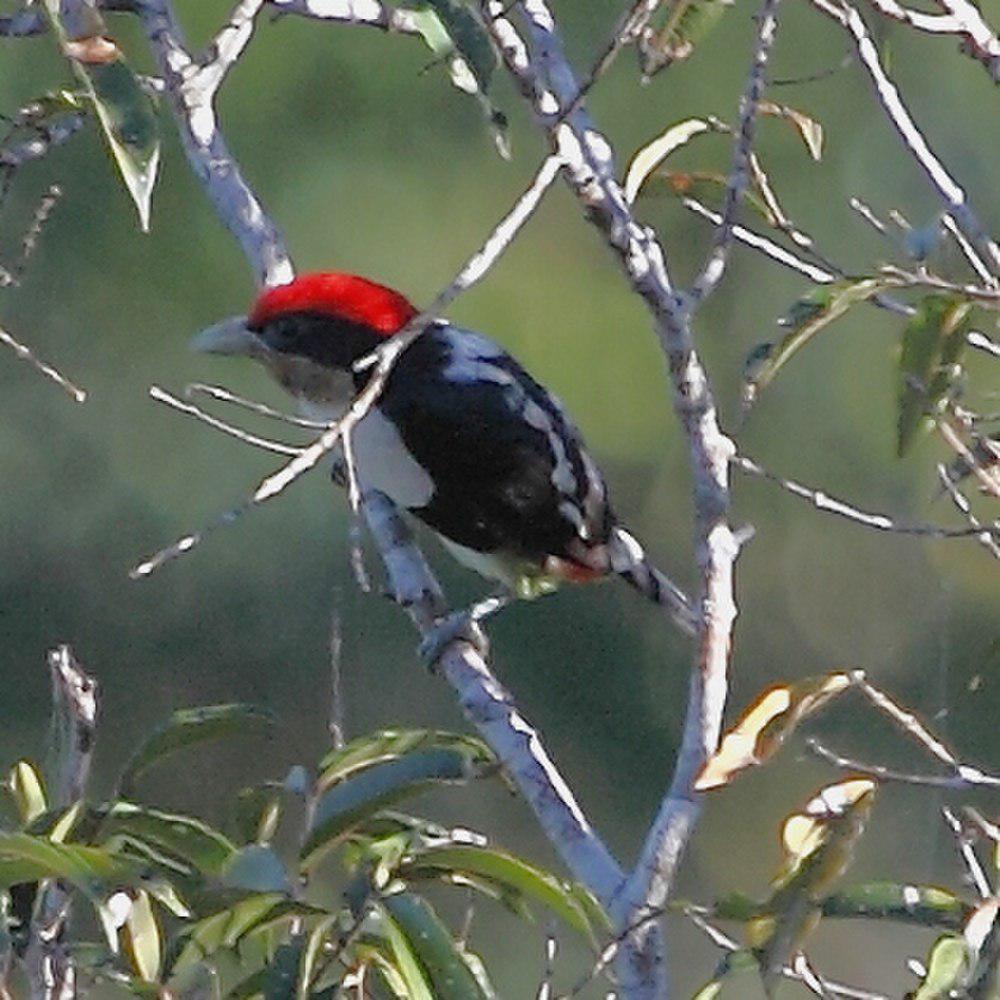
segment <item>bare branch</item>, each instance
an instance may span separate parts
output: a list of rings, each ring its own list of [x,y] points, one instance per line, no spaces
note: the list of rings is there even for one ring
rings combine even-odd
[[[1000,40],[983,18],[978,9],[967,0],[939,0],[939,5],[949,13],[941,15],[930,14],[904,6],[894,0],[869,0],[880,13],[924,33],[952,35],[962,39],[964,49],[987,68],[994,82],[1000,82]]]
[[[884,514],[865,511],[837,499],[820,490],[780,476],[767,470],[745,455],[736,455],[733,460],[734,466],[744,473],[773,482],[789,493],[807,501],[818,510],[834,514],[877,531],[942,539],[949,538],[976,538],[985,531],[1000,536],[1000,526],[994,525],[987,527],[950,528],[933,524],[903,522]]]
[[[805,742],[808,748],[822,759],[841,769],[870,776],[882,781],[889,781],[950,790],[962,790],[967,791],[979,787],[1000,788],[1000,778],[973,770],[977,777],[972,777],[970,773],[949,775],[928,775],[901,771],[876,764],[866,763],[838,753],[828,748],[814,737],[808,737]]]
[[[982,524],[973,513],[968,499],[960,490],[946,467],[942,462],[937,465],[938,474],[944,488],[957,508],[965,517],[971,527],[981,532],[976,537],[980,542],[995,558],[1000,559],[1000,544]]]
[[[304,449],[300,447],[292,446],[254,435],[212,416],[193,404],[183,402],[157,385],[153,385],[148,389],[151,398],[181,412],[194,417],[198,420],[239,440],[272,453],[295,456],[300,455]]]
[[[213,102],[215,93],[211,86],[212,76],[199,78],[200,67],[195,63],[185,46],[170,0],[140,0],[137,9],[153,51],[170,100],[189,164],[211,199],[217,213],[239,242],[261,285],[283,284],[293,278],[293,269],[281,235],[244,179],[219,130]]]
[[[512,778],[538,818],[543,830],[574,876],[588,886],[605,907],[609,907],[624,879],[621,869],[591,827],[570,790],[546,752],[536,731],[517,709],[510,694],[492,674],[487,663],[470,643],[460,638],[447,644],[439,661],[441,673],[456,692],[464,714],[475,725],[502,762],[505,772]],[[441,591],[397,509],[380,492],[365,493],[362,508],[385,564],[396,600],[405,610],[422,636],[430,636],[445,606]]]
[[[24,37],[44,33],[49,29],[44,13],[34,7],[30,8],[26,7],[10,15],[0,17],[0,37]]]
[[[982,899],[988,899],[994,894],[990,881],[983,868],[975,852],[971,842],[960,820],[949,807],[944,806],[941,811],[946,823],[949,827],[953,834],[960,854],[966,866],[970,881]]]
[[[208,47],[209,58],[202,61],[196,73],[189,77],[186,84],[190,97],[202,104],[210,104],[215,98],[229,71],[240,57],[251,39],[256,23],[256,19],[267,0],[238,0],[227,22],[217,34]]]
[[[419,32],[411,11],[394,7],[379,0],[266,0],[277,16],[297,15],[312,19],[329,21],[345,25],[368,26],[394,33],[417,35]]]
[[[777,15],[780,0],[764,0],[756,17],[757,31],[748,80],[740,102],[740,114],[733,147],[733,161],[727,181],[721,221],[716,231],[706,262],[693,284],[691,294],[697,300],[704,300],[716,288],[723,277],[733,236],[732,231],[738,206],[749,181],[751,159],[758,107],[765,87],[765,71],[778,26]]]
[[[688,711],[674,779],[644,846],[640,862],[615,901],[614,916],[618,928],[633,925],[635,916],[661,904],[669,892],[682,848],[688,838],[699,809],[698,796],[691,791],[695,777],[717,743],[725,699],[727,666],[736,607],[733,594],[733,568],[739,545],[726,517],[729,504],[728,464],[734,447],[719,427],[713,392],[694,346],[690,325],[690,302],[673,293],[662,249],[653,231],[636,224],[615,174],[613,148],[582,107],[563,119],[560,111],[572,105],[580,89],[565,58],[555,20],[544,0],[526,0],[522,5],[532,49],[525,45],[500,0],[484,0],[484,18],[516,83],[530,101],[553,149],[567,162],[563,175],[621,263],[633,289],[648,305],[670,368],[676,412],[688,441],[694,479],[696,556],[700,575],[698,649],[692,674]],[[630,997],[666,996],[667,988],[656,928],[650,924],[640,941],[626,941],[618,967],[622,988]]]
[[[294,415],[288,414],[256,401],[247,399],[236,394],[221,386],[196,382],[185,386],[184,393],[187,397],[199,393],[207,395],[214,399],[232,404],[252,412],[296,426],[316,430],[322,430],[329,426],[328,423],[299,417]]]
[[[924,171],[932,185],[963,232],[984,258],[992,262],[993,270],[1000,269],[1000,245],[986,234],[971,207],[966,193],[934,153],[907,109],[898,90],[884,69],[877,50],[857,9],[845,0],[811,0],[813,6],[841,24],[852,36],[861,62],[874,86],[877,100],[912,156]]]
[[[38,358],[28,346],[20,342],[0,326],[0,342],[11,348],[18,357],[30,364],[43,375],[50,379],[66,391],[76,402],[81,403],[85,402],[87,398],[87,392],[75,384],[62,374],[52,365]]]
[[[82,799],[90,771],[96,735],[98,703],[96,682],[80,668],[68,646],[63,645],[49,652],[48,659],[53,692],[52,749],[50,807],[59,810],[66,809]],[[58,881],[44,881],[40,886],[29,930],[25,961],[29,977],[32,1000],[73,1000],[76,996],[76,968],[61,940],[69,916],[70,896],[66,887]]]

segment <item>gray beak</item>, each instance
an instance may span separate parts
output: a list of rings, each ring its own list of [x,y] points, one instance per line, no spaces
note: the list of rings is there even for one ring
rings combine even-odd
[[[247,328],[245,316],[234,316],[223,320],[203,330],[190,341],[191,350],[200,352],[231,356],[256,356],[266,349],[256,333]]]

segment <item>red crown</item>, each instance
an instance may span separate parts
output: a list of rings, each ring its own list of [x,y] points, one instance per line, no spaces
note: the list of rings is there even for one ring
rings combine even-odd
[[[284,315],[299,312],[319,313],[365,325],[388,337],[399,330],[419,312],[404,296],[389,288],[356,275],[337,272],[318,272],[301,275],[290,283],[266,289],[257,299],[248,318],[248,325],[253,328],[259,328]]]

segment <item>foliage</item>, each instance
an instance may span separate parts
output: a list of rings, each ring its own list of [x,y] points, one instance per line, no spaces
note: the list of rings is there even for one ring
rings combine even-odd
[[[606,918],[589,893],[489,843],[486,837],[463,828],[447,828],[389,808],[431,786],[483,780],[497,770],[490,749],[472,737],[437,730],[393,730],[364,736],[326,754],[310,779],[299,766],[285,780],[243,790],[235,797],[229,833],[197,817],[142,804],[140,778],[151,766],[175,766],[178,751],[239,733],[241,725],[258,728],[267,718],[249,706],[217,705],[179,711],[141,744],[117,782],[131,797],[51,811],[39,767],[26,759],[14,764],[6,785],[17,828],[0,834],[0,890],[8,894],[9,929],[15,953],[23,956],[32,927],[32,904],[42,880],[57,879],[94,914],[101,937],[74,937],[69,946],[81,979],[142,997],[166,988],[177,998],[198,997],[205,981],[216,982],[223,997],[325,997],[352,982],[366,981],[371,996],[481,1000],[495,995],[484,967],[469,943],[446,925],[426,895],[437,885],[453,885],[500,904],[523,920],[533,920],[533,909],[544,909],[593,946],[607,929]]]

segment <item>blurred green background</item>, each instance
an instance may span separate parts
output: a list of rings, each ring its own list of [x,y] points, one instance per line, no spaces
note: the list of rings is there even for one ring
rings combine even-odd
[[[241,499],[277,462],[150,401],[151,382],[178,392],[189,380],[215,381],[274,404],[283,402],[257,369],[189,353],[188,337],[220,316],[244,310],[253,293],[251,272],[190,173],[164,110],[165,153],[150,235],[143,235],[94,127],[17,176],[3,208],[2,252],[12,257],[40,193],[55,180],[66,190],[21,287],[1,293],[0,322],[90,391],[82,407],[0,349],[0,646],[5,674],[0,761],[42,752],[49,702],[44,650],[69,641],[104,689],[97,790],[141,734],[177,706],[242,699],[272,707],[281,720],[275,743],[194,757],[155,790],[162,801],[222,819],[225,789],[315,759],[326,741],[331,607],[342,615],[348,731],[427,724],[464,727],[450,690],[417,663],[411,629],[390,602],[358,593],[347,570],[345,505],[320,472],[145,581],[128,580],[130,565]],[[493,96],[512,120],[513,162],[498,159],[475,102],[455,90],[418,40],[288,18],[263,23],[220,98],[224,133],[253,185],[285,234],[298,269],[333,267],[372,275],[425,302],[441,289],[530,179],[545,150],[519,99],[502,79]],[[930,718],[967,761],[996,764],[997,568],[973,541],[934,542],[876,534],[835,519],[761,483],[736,479],[735,519],[758,530],[740,560],[731,713],[769,682],[856,666]],[[567,191],[558,186],[488,279],[456,304],[451,317],[495,336],[566,400],[605,468],[619,512],[670,574],[692,585],[689,474],[649,318]],[[626,587],[611,584],[566,592],[506,611],[491,629],[497,670],[536,725],[592,820],[624,862],[632,861],[669,778],[685,693],[689,649]],[[900,321],[873,308],[859,308],[800,355],[741,425],[738,387],[743,358],[808,287],[803,280],[739,249],[722,288],[698,317],[698,341],[717,386],[724,422],[748,453],[773,469],[902,518],[952,519],[932,470],[945,451],[927,439],[903,462],[895,458],[895,367]],[[851,194],[926,225],[938,204],[851,66],[820,82],[775,88],[770,96],[814,114],[826,127],[827,152],[816,165],[786,123],[762,120],[757,144],[788,211],[852,274],[901,254],[847,208]],[[680,892],[700,900],[735,889],[760,894],[778,862],[777,822],[835,774],[793,747],[775,764],[711,798],[684,867]],[[982,67],[956,54],[954,45],[893,30],[881,35],[896,78],[928,135],[995,231],[998,133],[986,125],[996,94]],[[754,7],[741,0],[693,57],[642,87],[630,52],[595,90],[590,106],[625,163],[631,151],[671,123],[694,113],[733,118],[745,76]],[[882,791],[853,874],[956,885],[962,874],[934,792],[893,787]],[[925,934],[826,923],[810,950],[820,970],[896,996],[913,984],[902,960],[927,948]],[[558,864],[525,806],[495,783],[429,798],[428,815],[477,827],[540,862]],[[482,903],[473,942],[486,952],[504,996],[532,996],[543,966],[542,938]],[[772,74],[795,78],[837,65],[848,44],[831,23],[799,3],[784,10]],[[0,41],[0,112],[70,80],[49,38]],[[857,702],[820,724],[830,744],[863,758],[929,767]],[[649,197],[639,214],[661,232],[680,282],[699,267],[710,232],[669,198]],[[618,3],[557,3],[575,65],[591,64],[617,20]],[[678,921],[673,946],[678,987],[690,992],[714,967],[714,950]],[[223,0],[183,0],[176,6],[194,45],[205,43],[229,11]],[[728,143],[712,136],[677,155],[679,168],[727,170]],[[428,545],[452,601],[469,601],[485,587]],[[125,17],[111,25],[136,68],[152,70],[144,39]],[[994,370],[972,361],[970,405],[997,387]],[[568,949],[559,967],[572,979],[581,954]],[[947,274],[960,274],[949,250],[936,260]]]

